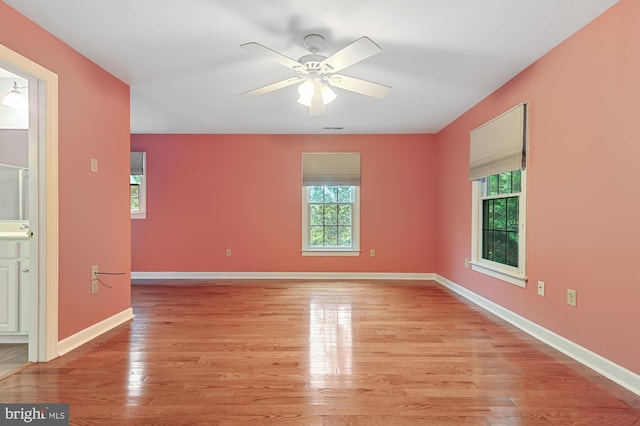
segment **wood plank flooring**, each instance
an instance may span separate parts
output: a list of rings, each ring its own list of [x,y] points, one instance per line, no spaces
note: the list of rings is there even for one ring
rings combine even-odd
[[[134,285],[131,293],[136,319],[49,363],[32,365],[0,382],[0,402],[69,402],[71,425],[215,425],[219,424],[344,425],[640,425],[640,398],[485,312],[433,282],[377,281],[371,282],[236,281]]]
[[[0,379],[17,371],[25,367],[28,362],[28,344],[0,344]]]

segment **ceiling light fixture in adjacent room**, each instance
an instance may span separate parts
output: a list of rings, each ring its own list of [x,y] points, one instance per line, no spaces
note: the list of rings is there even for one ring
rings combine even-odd
[[[28,103],[27,99],[20,93],[19,89],[26,89],[28,86],[19,87],[15,81],[14,81],[12,90],[7,94],[3,97],[2,104],[8,107],[13,108],[23,108],[27,107]]]

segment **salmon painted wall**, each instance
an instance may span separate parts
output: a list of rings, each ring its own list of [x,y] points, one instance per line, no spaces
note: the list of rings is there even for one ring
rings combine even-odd
[[[57,74],[59,87],[59,170],[59,340],[69,336],[130,307],[130,225],[128,201],[129,137],[129,87],[5,4],[0,1],[0,43]],[[124,276],[105,277],[97,295],[90,296],[90,265],[98,265],[101,271],[126,272]],[[90,157],[99,161],[99,173],[90,173]]]
[[[425,135],[132,135],[131,150],[147,151],[147,219],[132,221],[132,270],[142,272],[401,272],[414,273],[433,272],[435,265],[434,179],[435,163],[435,137]],[[361,152],[361,255],[357,257],[302,257],[301,250],[301,152],[334,152]],[[232,248],[232,257],[225,257],[225,248]],[[376,248],[376,257],[369,257],[369,248]]]
[[[640,322],[640,285],[637,268],[640,234],[640,200],[637,173],[640,156],[640,105],[637,100],[640,93],[640,27],[637,23],[640,12],[640,1],[623,0],[466,113],[437,135],[437,156],[441,181],[437,196],[437,273],[640,375],[640,343],[638,329]],[[528,167],[527,288],[523,289],[464,268],[464,258],[470,257],[471,185],[468,181],[469,131],[522,101],[530,101]],[[566,288],[576,289],[578,305],[575,309],[566,304]],[[546,297],[537,296],[536,284],[539,279],[546,282]]]

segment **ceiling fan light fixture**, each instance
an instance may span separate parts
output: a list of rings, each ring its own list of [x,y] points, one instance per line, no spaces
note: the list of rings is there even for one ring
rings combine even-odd
[[[328,57],[318,53],[324,45],[324,37],[318,34],[309,34],[304,39],[304,46],[311,52],[297,60],[291,58],[256,42],[245,43],[240,46],[270,59],[295,72],[296,77],[286,79],[242,93],[241,96],[257,96],[297,84],[299,95],[298,103],[308,107],[310,116],[317,116],[325,113],[325,106],[336,99],[337,95],[330,87],[335,87],[374,98],[383,99],[390,93],[391,87],[361,79],[338,74],[342,70],[381,52],[381,47],[367,37],[363,36]]]
[[[25,97],[22,96],[20,92],[16,82],[14,82],[12,90],[7,94],[3,97],[2,104],[10,108],[22,108],[26,107],[28,103]]]
[[[303,105],[309,107],[311,106],[315,90],[314,82],[312,78],[307,78],[298,88],[298,92],[300,96],[297,102]],[[337,96],[333,90],[324,82],[321,82],[321,94],[324,106],[328,104],[337,98]]]

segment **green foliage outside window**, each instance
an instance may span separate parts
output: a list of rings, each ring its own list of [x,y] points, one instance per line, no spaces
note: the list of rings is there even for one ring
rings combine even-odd
[[[310,247],[352,247],[352,226],[354,191],[353,187],[347,186],[311,186],[308,190],[310,213],[309,211]]]
[[[135,211],[139,210],[139,205],[140,199],[139,188],[141,181],[140,176],[136,175],[130,175],[130,210]]]
[[[482,258],[510,266],[518,267],[519,259],[519,195],[521,191],[521,170],[513,171],[487,177],[484,183],[484,197],[482,207],[483,230],[482,241]],[[518,194],[514,196],[508,196],[512,194]]]

